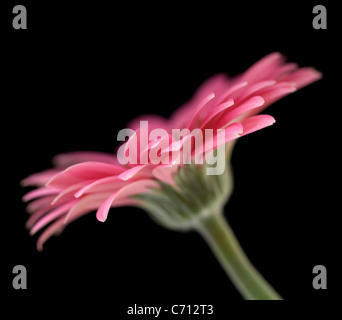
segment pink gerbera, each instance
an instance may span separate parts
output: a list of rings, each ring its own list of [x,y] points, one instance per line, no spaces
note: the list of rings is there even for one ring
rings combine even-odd
[[[90,152],[75,152],[54,157],[54,169],[31,175],[22,181],[22,186],[33,186],[38,187],[23,197],[24,201],[31,201],[27,206],[27,210],[31,215],[27,222],[31,235],[48,226],[38,239],[37,246],[40,251],[44,243],[50,236],[59,232],[70,222],[94,210],[99,221],[106,221],[110,207],[130,205],[148,208],[148,204],[139,195],[153,194],[172,185],[180,185],[174,175],[183,164],[157,164],[150,157],[148,163],[133,163],[131,153],[126,164],[122,166],[115,155]],[[128,126],[134,130],[137,138],[140,133],[139,125],[141,120],[148,120],[149,130],[162,127],[169,135],[148,144],[138,153],[154,154],[160,158],[174,148],[175,140],[171,133],[172,129],[210,129],[225,129],[225,137],[223,143],[229,143],[237,138],[273,124],[275,119],[268,115],[261,115],[260,112],[272,103],[290,93],[319,79],[322,75],[312,68],[298,68],[296,64],[284,62],[284,57],[276,52],[265,57],[242,74],[232,79],[223,74],[216,75],[208,80],[198,89],[193,98],[167,119],[155,115],[141,116]],[[214,144],[210,147],[207,140],[200,150],[193,148],[191,155],[211,151],[219,146]],[[154,152],[156,147],[164,140],[170,148],[162,148],[159,153]],[[128,147],[133,140],[132,136],[124,146]]]

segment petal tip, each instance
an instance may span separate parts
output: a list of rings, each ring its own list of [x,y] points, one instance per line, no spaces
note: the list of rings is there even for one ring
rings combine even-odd
[[[77,191],[74,195],[75,198],[77,199],[81,197],[83,193],[82,191]]]
[[[101,222],[105,222],[106,221],[106,217],[101,216],[103,215],[97,214],[96,216],[97,220]]]

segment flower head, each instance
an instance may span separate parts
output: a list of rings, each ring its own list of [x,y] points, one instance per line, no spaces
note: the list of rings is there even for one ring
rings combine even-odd
[[[205,188],[205,183],[213,183],[203,177],[203,166],[199,166],[200,170],[199,180],[192,181],[197,175],[193,165],[185,169],[187,162],[182,161],[186,144],[193,139],[195,129],[195,135],[201,135],[204,143],[191,145],[186,157],[190,160],[198,156],[205,157],[213,151],[237,138],[268,126],[274,123],[273,117],[259,113],[267,106],[288,94],[319,79],[322,74],[311,68],[298,68],[296,64],[284,62],[283,56],[278,53],[273,53],[262,59],[242,74],[232,79],[222,74],[216,75],[205,82],[198,90],[192,99],[166,119],[155,115],[142,116],[128,124],[134,131],[127,142],[120,147],[125,160],[124,165],[116,155],[90,152],[75,152],[56,156],[54,160],[55,168],[32,175],[22,181],[22,185],[38,187],[24,196],[24,201],[30,201],[26,210],[32,214],[26,223],[32,234],[49,225],[38,239],[37,246],[40,251],[44,242],[52,235],[58,233],[70,222],[96,209],[97,220],[106,221],[110,207],[130,205],[144,207],[159,221],[168,226],[188,226],[197,211],[202,211],[195,206],[205,206],[205,202],[188,200],[196,196],[191,190],[191,183],[195,184],[200,181],[209,195],[210,190]],[[210,205],[218,199],[223,203],[228,194],[228,188],[223,188],[219,193],[207,197]],[[137,146],[144,133],[150,136],[154,129],[163,129],[162,134],[158,134],[144,144]],[[226,177],[224,175],[215,182],[218,189]],[[149,123],[145,133],[140,125],[142,120]],[[205,130],[213,130],[213,135],[209,136],[202,135]],[[166,206],[165,215],[161,217],[159,213],[163,211],[162,206]],[[189,198],[185,199],[181,192],[187,192]],[[157,204],[157,210],[150,207]],[[219,136],[219,132],[224,132],[224,136]],[[178,128],[177,135],[172,131]],[[183,173],[178,172],[184,169]]]

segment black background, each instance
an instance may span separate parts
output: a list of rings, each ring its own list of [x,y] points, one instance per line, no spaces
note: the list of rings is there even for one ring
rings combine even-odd
[[[62,3],[20,1],[28,10],[28,30],[12,29],[12,8],[17,2],[3,4],[1,24],[2,42],[1,92],[2,234],[4,287],[8,298],[16,300],[37,301],[46,298],[62,302],[88,297],[96,305],[106,304],[104,299],[109,299],[113,315],[124,315],[129,305],[214,304],[217,313],[226,314],[241,298],[201,238],[195,233],[177,233],[165,230],[151,221],[142,210],[127,207],[112,210],[106,223],[97,222],[94,212],[68,226],[61,236],[50,239],[40,253],[35,248],[36,237],[30,237],[24,227],[27,216],[21,198],[25,193],[18,182],[31,173],[48,168],[53,154],[77,150],[113,151],[116,145],[116,134],[133,117],[147,113],[156,113],[166,116],[188,99],[201,82],[215,73],[225,72],[232,76],[240,73],[269,52],[279,51],[301,66],[313,66],[324,74],[323,79],[281,100],[266,110],[277,120],[274,126],[243,138],[236,145],[232,159],[235,177],[235,190],[226,210],[226,216],[250,259],[287,301],[334,300],[340,281],[339,262],[339,230],[337,223],[339,213],[339,134],[340,50],[338,46],[341,29],[337,10],[332,2],[322,1],[328,11],[328,30],[315,30],[312,25],[314,1],[265,3],[205,2],[187,6],[166,2],[161,5],[127,3],[123,5],[96,2]],[[12,268],[18,264],[26,265],[28,272],[28,290],[17,291],[12,288]],[[312,289],[312,268],[321,263],[328,269],[328,290]]]

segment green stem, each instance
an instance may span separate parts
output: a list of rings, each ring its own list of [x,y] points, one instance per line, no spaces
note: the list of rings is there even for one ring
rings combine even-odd
[[[236,287],[245,299],[252,300],[282,300],[281,296],[279,295],[253,266],[246,256],[236,238],[232,230],[226,221],[221,212],[216,212],[201,221],[198,230],[207,242],[209,246]]]

